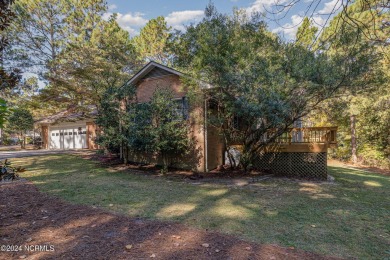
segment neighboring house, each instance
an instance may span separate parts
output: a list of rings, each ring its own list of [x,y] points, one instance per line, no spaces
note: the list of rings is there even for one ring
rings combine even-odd
[[[84,112],[77,112],[72,109],[68,109],[35,122],[36,127],[40,128],[42,140],[42,149],[59,149],[63,150],[70,149],[97,149],[98,145],[94,141],[96,137],[96,127],[94,120],[97,114],[96,107],[88,106]]]
[[[150,101],[155,90],[159,87],[167,87],[171,88],[177,101],[177,108],[191,124],[191,129],[189,136],[195,143],[187,155],[172,158],[173,165],[179,168],[185,168],[203,172],[210,171],[225,163],[225,150],[224,143],[217,130],[208,123],[207,116],[213,108],[205,98],[195,105],[187,106],[187,94],[183,74],[173,69],[155,62],[150,62],[131,78],[127,84],[135,86],[137,102],[142,103]],[[337,127],[304,127],[298,123],[274,143],[267,147],[264,152],[259,155],[259,160],[254,164],[257,168],[270,170],[271,172],[301,177],[311,177],[323,179],[327,177],[327,152],[328,148],[336,145],[336,139]],[[80,148],[97,149],[93,141],[96,134],[96,127],[92,120],[97,112],[88,115],[63,111],[59,114],[40,121],[45,149],[63,149]],[[121,147],[121,155],[128,154],[128,161],[143,163],[161,163],[161,159],[152,154],[126,153],[126,147]],[[199,88],[204,91],[213,87],[209,85],[199,81]]]

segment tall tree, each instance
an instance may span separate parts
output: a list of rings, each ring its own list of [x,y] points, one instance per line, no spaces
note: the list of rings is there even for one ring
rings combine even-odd
[[[100,104],[103,93],[109,88],[119,87],[125,83],[134,69],[135,52],[130,42],[130,38],[128,32],[124,30],[117,24],[115,14],[107,21],[101,20],[96,23],[87,36],[82,39],[78,38],[68,44],[59,57],[60,62],[59,69],[62,73],[57,78],[53,79],[56,87],[47,89],[44,94],[51,96],[55,96],[63,102],[68,103],[73,103],[77,105],[82,105],[91,104],[96,105]]]
[[[169,60],[169,55],[167,47],[170,37],[170,28],[167,24],[164,17],[160,16],[150,20],[141,30],[140,35],[133,38],[134,45],[137,52],[138,58],[141,62],[150,61],[152,60],[160,63],[167,64]]]
[[[388,118],[390,118],[390,56],[388,40],[390,29],[388,22],[390,18],[390,9],[383,9],[382,1],[374,0],[367,1],[357,0],[333,19],[320,36],[317,45],[319,50],[334,55],[353,53],[359,45],[361,49],[365,46],[373,51],[371,58],[372,62],[369,70],[356,79],[361,84],[353,91],[348,91],[336,100],[330,100],[325,109],[329,110],[326,114],[329,121],[336,122],[339,126],[340,136],[344,145],[335,152],[339,158],[348,157],[354,162],[359,158],[363,160],[390,166],[390,136]],[[367,81],[371,83],[367,86]]]
[[[296,42],[301,45],[306,47],[306,48],[311,46],[314,42],[316,37],[316,33],[318,32],[318,28],[314,26],[311,22],[308,17],[305,17],[303,21],[301,26],[298,29],[296,35]]]
[[[14,23],[14,53],[18,55],[15,59],[25,66],[28,72],[37,73],[47,84],[39,96],[43,104],[60,110],[69,106],[92,104],[99,104],[101,96],[106,88],[123,84],[124,80],[133,69],[134,52],[131,46],[128,33],[119,27],[113,15],[107,22],[102,17],[107,8],[105,0],[89,0],[85,1],[73,0],[17,0],[14,6],[15,12],[20,16]],[[26,53],[30,55],[25,59]]]
[[[13,24],[11,36],[15,55],[15,59],[20,65],[24,67],[26,72],[35,73],[46,80],[56,74],[56,59],[66,43],[67,36],[66,27],[64,20],[66,14],[65,3],[68,1],[60,0],[16,0],[13,6],[13,9],[17,16]]]
[[[34,121],[31,113],[27,110],[18,108],[19,109],[15,109],[9,119],[9,125],[8,127],[12,130],[18,132],[21,139],[21,148],[24,149],[26,145],[26,137],[25,135],[27,130],[32,130],[33,128]]]
[[[189,27],[185,33],[179,34],[176,38],[176,47],[178,55],[176,59],[176,64],[195,72],[194,78],[208,82],[215,87],[214,91],[210,91],[216,113],[210,115],[213,123],[225,137],[227,149],[232,138],[240,140],[243,145],[240,161],[241,166],[245,169],[252,164],[260,151],[267,145],[281,135],[297,120],[306,115],[323,101],[329,98],[341,89],[352,88],[356,86],[355,78],[368,71],[372,60],[371,52],[360,47],[353,50],[354,57],[343,55],[329,56],[324,53],[315,54],[302,46],[282,43],[277,37],[266,30],[266,26],[259,15],[247,16],[244,11],[236,11],[233,16],[224,15],[217,12],[214,6],[209,5],[206,10],[204,19],[198,24]],[[241,122],[237,127],[235,121]]]
[[[4,52],[9,44],[8,33],[8,29],[11,23],[16,17],[15,13],[11,10],[10,6],[13,2],[13,0],[1,0],[0,3],[0,92],[11,89],[17,84],[20,79],[20,70],[16,68],[12,69],[6,68],[4,61]],[[0,132],[4,122],[5,118],[8,113],[7,104],[6,100],[0,96]]]

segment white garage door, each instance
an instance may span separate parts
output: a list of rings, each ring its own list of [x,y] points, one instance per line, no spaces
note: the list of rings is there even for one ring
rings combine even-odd
[[[86,137],[86,126],[75,126],[73,127],[68,127],[54,128],[50,129],[50,134],[49,132],[50,140],[50,149],[80,149],[87,148]]]

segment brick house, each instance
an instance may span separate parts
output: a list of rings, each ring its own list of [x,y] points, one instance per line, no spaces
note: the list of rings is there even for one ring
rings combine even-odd
[[[97,115],[96,109],[92,109],[87,113],[74,112],[71,108],[46,118],[37,121],[36,124],[40,129],[43,143],[43,149],[97,149],[98,147],[94,140],[96,136],[96,127],[94,120]],[[200,106],[189,107],[188,118],[191,122],[191,132],[189,137],[194,141],[194,145],[188,156],[181,158],[173,159],[176,167],[190,169],[203,172],[211,170],[224,163],[223,156],[224,148],[219,136],[213,128],[207,125],[206,115],[207,111],[207,102],[202,102]],[[150,62],[145,66],[126,83],[137,86],[136,96],[139,103],[149,102],[154,92],[157,87],[168,87],[172,89],[174,94],[174,98],[177,102],[179,106],[183,106],[187,99],[185,87],[182,81],[183,73],[155,62]],[[161,159],[149,154],[129,154],[129,161],[144,163],[160,163]],[[209,84],[200,84],[202,88],[210,88]]]
[[[303,126],[301,123],[291,128],[282,136],[278,138],[276,142],[271,144],[260,154],[254,166],[260,169],[268,169],[275,173],[292,176],[325,179],[327,178],[327,150],[337,145],[336,139],[337,127],[311,127]],[[198,82],[200,91],[201,101],[195,104],[190,105],[187,114],[192,126],[192,130],[189,137],[196,141],[196,146],[192,148],[191,155],[183,158],[176,158],[179,168],[190,168],[202,172],[206,172],[214,169],[219,165],[225,164],[225,146],[223,141],[217,130],[208,123],[208,116],[212,111],[212,104],[206,100],[204,93],[213,87],[208,84]],[[185,81],[182,73],[166,66],[154,62],[150,62],[131,78],[128,83],[136,87],[137,102],[141,103],[150,101],[154,92],[157,87],[169,87],[173,90],[175,100],[185,108],[185,102],[188,93],[186,90]],[[128,160],[136,162],[155,163],[160,164],[161,160],[150,155],[130,154]],[[237,146],[241,146],[238,142]]]
[[[179,168],[193,169],[197,171],[204,172],[211,170],[224,163],[224,146],[222,141],[213,127],[207,125],[207,102],[203,101],[196,105],[186,106],[188,100],[186,87],[183,82],[183,74],[173,69],[155,62],[150,62],[145,66],[129,80],[127,84],[136,86],[136,98],[138,103],[149,102],[156,88],[161,87],[170,88],[173,92],[174,98],[178,105],[178,109],[185,113],[191,125],[191,130],[188,137],[193,140],[194,145],[188,155],[184,157],[172,158],[173,165]],[[160,164],[162,159],[148,154],[130,154],[128,160],[134,162],[155,163]],[[200,82],[199,85],[201,89],[209,89],[210,85]]]
[[[136,87],[136,98],[138,103],[149,102],[157,87],[167,87],[172,90],[179,109],[184,112],[192,127],[188,137],[194,141],[194,145],[186,156],[177,156],[171,160],[174,167],[205,172],[215,169],[219,165],[225,164],[225,145],[218,131],[208,123],[208,116],[212,110],[212,104],[206,100],[205,92],[213,88],[208,84],[203,82],[198,82],[200,100],[195,104],[187,105],[189,93],[186,86],[184,75],[180,72],[152,61],[146,65],[126,83]],[[275,173],[298,177],[303,177],[327,179],[327,149],[337,145],[336,137],[337,133],[337,127],[305,127],[300,125],[291,128],[263,151],[254,166],[257,168],[270,170]],[[82,114],[69,111],[65,111],[37,122],[41,128],[44,149],[95,149],[99,147],[93,142],[96,135],[96,126],[94,122],[97,110]],[[128,161],[142,163],[152,163],[161,164],[162,159],[151,154],[131,153],[125,153],[126,147],[121,147],[121,157],[127,154]],[[237,142],[236,147],[241,145]]]

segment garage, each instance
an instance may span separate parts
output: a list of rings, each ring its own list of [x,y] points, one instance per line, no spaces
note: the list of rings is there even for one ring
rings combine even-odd
[[[73,109],[64,110],[58,113],[43,118],[35,122],[35,126],[40,132],[42,140],[41,148],[46,149],[56,149],[60,150],[73,149],[91,149],[89,150],[99,149],[99,145],[95,142],[98,129],[94,121],[97,115],[97,108],[92,106],[91,107],[87,107],[82,111],[76,111]]]
[[[87,148],[87,133],[85,125],[81,125],[77,126],[55,127],[49,129],[49,149],[83,149]]]

